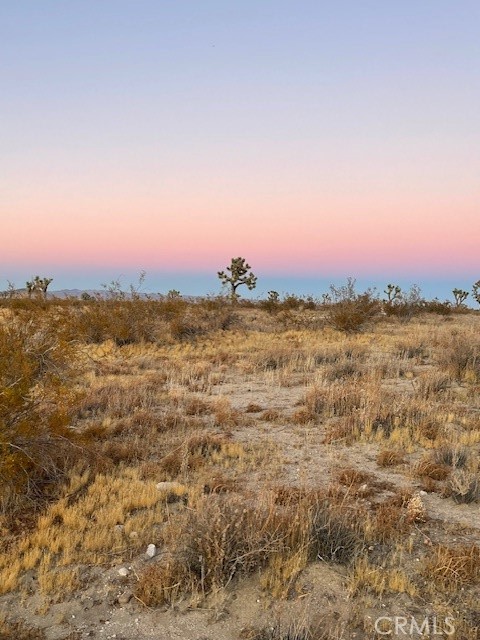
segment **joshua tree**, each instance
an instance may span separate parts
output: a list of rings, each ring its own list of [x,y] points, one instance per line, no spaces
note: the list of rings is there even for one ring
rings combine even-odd
[[[280,300],[280,296],[278,292],[274,290],[270,290],[272,291],[268,291],[268,296],[266,300],[262,304],[263,308],[267,310],[270,313],[275,313],[279,308]]]
[[[455,305],[457,308],[462,306],[463,302],[465,301],[469,294],[469,292],[462,290],[458,288],[454,288],[452,292],[455,300]]]
[[[47,289],[51,282],[52,282],[53,278],[41,278],[37,275],[30,281],[26,281],[26,286],[29,297],[31,297],[32,292],[36,292],[43,295],[45,299],[47,296]]]
[[[279,303],[280,299],[279,293],[277,291],[273,290],[269,291],[268,292],[268,302],[275,304]]]
[[[53,278],[44,278],[40,280],[40,289],[43,293],[43,297],[46,298],[47,296],[47,291],[48,287],[53,280]]]
[[[384,292],[387,296],[387,301],[385,302],[392,303],[396,300],[400,300],[402,292],[400,287],[396,285],[390,284],[388,284],[385,291]]]
[[[238,257],[236,258],[232,258],[230,266],[226,268],[229,274],[224,271],[218,272],[218,275],[223,285],[229,285],[231,290],[230,295],[232,302],[236,301],[238,298],[237,288],[241,285],[245,284],[249,290],[253,290],[256,286],[257,278],[250,270],[251,269],[250,265],[246,263],[245,258]]]
[[[479,280],[473,285],[472,289],[472,293],[473,297],[478,304],[480,304],[480,280]]]

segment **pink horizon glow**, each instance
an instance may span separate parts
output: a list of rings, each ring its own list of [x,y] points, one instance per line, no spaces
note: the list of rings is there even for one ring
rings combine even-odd
[[[2,250],[2,261],[15,264],[38,262],[67,267],[89,265],[102,267],[115,266],[191,271],[205,271],[221,267],[225,260],[237,255],[245,256],[256,268],[272,272],[311,273],[320,269],[332,272],[352,270],[356,273],[381,272],[387,268],[407,273],[474,271],[478,264],[477,240],[480,235],[480,218],[469,203],[445,202],[425,202],[423,207],[414,206],[414,199],[394,202],[359,201],[358,205],[333,199],[322,201],[319,196],[315,203],[288,202],[248,204],[243,214],[242,205],[224,198],[224,203],[164,202],[157,208],[147,201],[143,206],[127,202],[93,207],[89,213],[71,203],[37,204],[17,208],[17,215],[7,222],[8,243]],[[459,206],[462,213],[461,229],[458,224]]]

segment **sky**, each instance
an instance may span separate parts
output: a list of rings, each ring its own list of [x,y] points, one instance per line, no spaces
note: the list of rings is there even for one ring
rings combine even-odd
[[[238,255],[246,258],[259,278],[255,296],[273,288],[282,292],[321,294],[329,282],[340,282],[350,275],[369,285],[419,283],[431,296],[448,297],[453,286],[468,288],[480,277],[478,246],[480,235],[480,3],[476,0],[404,0],[395,3],[382,0],[177,0],[1,0],[0,13],[0,290],[10,281],[20,286],[33,274],[55,278],[50,288],[93,288],[117,278],[129,283],[145,269],[147,290],[197,294],[218,292],[221,284],[215,274]]]

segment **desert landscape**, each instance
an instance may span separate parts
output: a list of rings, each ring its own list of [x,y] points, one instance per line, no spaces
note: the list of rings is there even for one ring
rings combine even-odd
[[[270,295],[268,300],[232,300],[224,296],[188,300],[174,294],[155,300],[111,290],[109,296],[92,300],[14,297],[2,301],[0,331],[1,512],[0,613],[2,640],[53,640],[95,638],[182,640],[325,640],[447,636],[460,640],[479,639],[480,563],[480,363],[479,312],[459,305],[420,301],[382,300],[337,287],[335,300]]]
[[[480,640],[480,73],[480,4],[477,0],[369,1],[269,0],[0,0],[0,485],[0,640]]]

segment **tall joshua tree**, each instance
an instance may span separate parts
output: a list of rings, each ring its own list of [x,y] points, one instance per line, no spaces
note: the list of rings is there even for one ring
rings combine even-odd
[[[473,284],[472,291],[472,295],[476,302],[480,305],[480,280],[479,280]]]
[[[227,274],[225,271],[219,271],[218,275],[223,285],[230,287],[230,295],[232,302],[236,301],[238,298],[237,288],[241,285],[246,285],[249,290],[253,290],[256,286],[257,278],[253,273],[249,264],[247,264],[245,258],[239,257],[232,258],[230,266],[226,267]]]
[[[454,288],[452,292],[455,300],[455,307],[459,308],[460,307],[461,307],[468,296],[469,292],[463,290],[458,288]]]

